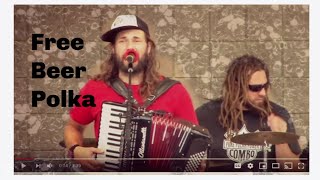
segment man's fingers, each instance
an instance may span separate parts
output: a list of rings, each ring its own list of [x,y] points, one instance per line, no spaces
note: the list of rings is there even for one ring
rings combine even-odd
[[[95,153],[99,154],[103,154],[104,152],[104,150],[96,148],[93,148],[93,146],[90,150]]]
[[[271,125],[269,119],[267,122],[268,127],[272,126]]]

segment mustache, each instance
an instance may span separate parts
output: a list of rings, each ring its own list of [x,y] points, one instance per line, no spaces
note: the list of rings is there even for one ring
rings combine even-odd
[[[246,105],[246,107],[250,110],[258,114],[262,113],[261,112],[261,109],[267,110],[268,104],[267,105],[268,98],[266,97],[262,97],[260,98],[264,101],[260,103],[251,102],[247,102]]]
[[[146,70],[148,66],[149,57],[145,54],[143,54],[138,61],[138,63],[137,65],[133,67],[133,71],[132,73],[133,75],[137,74]],[[124,73],[128,73],[128,66],[126,65],[125,64],[121,57],[116,55],[117,54],[112,54],[112,60],[116,68],[120,71]]]

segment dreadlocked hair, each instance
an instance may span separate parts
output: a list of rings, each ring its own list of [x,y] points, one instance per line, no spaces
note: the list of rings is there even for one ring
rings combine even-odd
[[[263,108],[258,106],[254,104],[249,101],[246,95],[248,91],[248,87],[250,79],[253,73],[257,71],[264,70],[266,74],[269,83],[269,71],[266,64],[261,60],[253,56],[248,55],[244,55],[235,59],[228,67],[227,74],[223,84],[222,95],[222,105],[220,111],[219,121],[222,126],[227,129],[227,132],[235,131],[239,131],[239,126],[245,123],[243,115],[243,112],[248,105],[252,107],[258,111],[260,116],[260,121],[271,113],[271,106],[269,102],[267,95],[266,97],[266,101]]]
[[[141,86],[139,94],[145,99],[151,95],[155,90],[161,79],[161,77],[157,70],[159,66],[159,65],[156,59],[156,48],[155,44],[152,39],[148,36],[146,34],[146,40],[148,45],[152,47],[149,54],[147,54],[147,58],[145,59],[147,64],[146,68],[144,70],[143,83]],[[111,54],[111,56],[106,60],[102,63],[100,67],[101,73],[91,78],[94,80],[100,80],[109,83],[113,81],[117,78],[119,74],[119,70],[116,66],[115,58],[115,54]],[[115,45],[115,42],[111,42],[109,45],[109,49],[110,48]]]

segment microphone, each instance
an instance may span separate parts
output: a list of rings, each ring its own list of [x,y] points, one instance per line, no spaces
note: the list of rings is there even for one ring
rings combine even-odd
[[[134,54],[128,54],[125,59],[130,63],[134,63],[135,62],[135,58]]]
[[[129,62],[129,63],[133,63],[137,61],[138,61],[139,57],[139,53],[134,49],[127,49],[127,50],[123,55],[123,60],[125,60]]]

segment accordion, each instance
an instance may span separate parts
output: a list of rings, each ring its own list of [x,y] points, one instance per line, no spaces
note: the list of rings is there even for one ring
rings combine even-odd
[[[104,167],[103,171],[142,172],[191,172],[198,171],[201,161],[207,157],[207,153],[210,143],[211,137],[207,129],[193,124],[187,121],[181,120],[174,120],[170,114],[161,112],[145,111],[142,113],[135,110],[131,119],[130,128],[130,142],[125,141],[125,134],[127,106],[110,102],[105,102],[102,106],[101,122],[98,143],[98,148],[105,150],[105,154],[98,154],[96,158],[104,163]],[[125,145],[129,142],[129,146]]]

